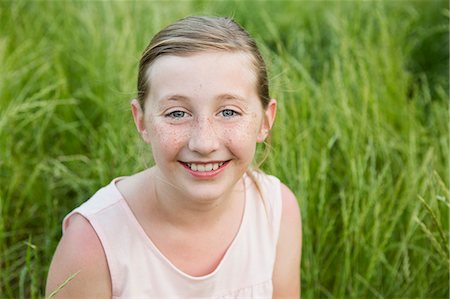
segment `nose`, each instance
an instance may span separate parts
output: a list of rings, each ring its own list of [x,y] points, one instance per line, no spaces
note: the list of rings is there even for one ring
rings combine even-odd
[[[214,127],[213,121],[209,118],[205,118],[207,117],[197,119],[191,130],[191,135],[188,143],[188,147],[191,151],[196,152],[202,155],[207,155],[217,150],[219,146],[219,138],[216,131]]]

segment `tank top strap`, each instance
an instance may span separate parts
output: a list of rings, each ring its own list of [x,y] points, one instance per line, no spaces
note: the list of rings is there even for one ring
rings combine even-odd
[[[250,189],[255,195],[263,205],[267,219],[270,225],[274,240],[278,240],[279,231],[281,220],[282,209],[281,186],[281,182],[277,177],[270,175],[264,173],[259,171],[252,171],[250,175],[246,174],[245,178],[248,183],[246,184],[250,185]]]

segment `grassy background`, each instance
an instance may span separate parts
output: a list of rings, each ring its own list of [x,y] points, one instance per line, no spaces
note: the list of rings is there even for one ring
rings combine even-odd
[[[60,224],[63,216],[116,176],[127,175],[144,168],[151,160],[135,131],[128,105],[135,92],[138,60],[142,51],[154,33],[175,20],[190,14],[200,14],[233,16],[257,39],[269,67],[272,96],[278,99],[280,108],[273,136],[273,150],[263,169],[278,176],[297,194],[303,215],[302,293],[304,298],[444,298],[449,296],[449,120],[448,1],[406,2],[314,2],[294,1],[272,2],[189,1],[171,2],[49,2],[1,1],[0,6],[0,298],[42,298],[48,266],[61,232]]]

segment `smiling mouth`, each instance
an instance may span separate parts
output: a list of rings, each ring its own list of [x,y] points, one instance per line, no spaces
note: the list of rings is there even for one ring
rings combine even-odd
[[[216,170],[222,167],[228,163],[229,161],[230,160],[226,161],[219,162],[203,163],[194,163],[180,162],[191,170],[197,172],[207,172]]]

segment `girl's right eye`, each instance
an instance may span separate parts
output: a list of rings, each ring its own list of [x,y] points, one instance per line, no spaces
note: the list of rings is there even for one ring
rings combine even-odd
[[[171,112],[167,114],[166,113],[166,117],[169,117],[175,119],[179,119],[185,117],[187,113],[183,111],[174,111],[172,112]]]

